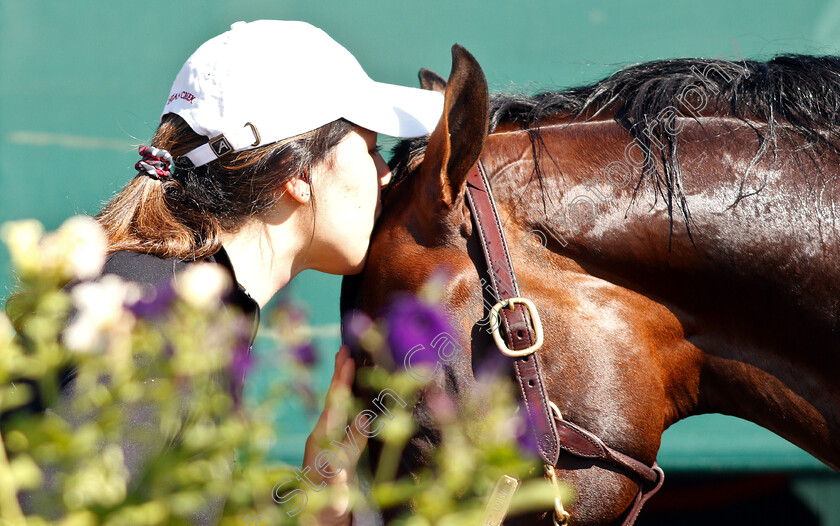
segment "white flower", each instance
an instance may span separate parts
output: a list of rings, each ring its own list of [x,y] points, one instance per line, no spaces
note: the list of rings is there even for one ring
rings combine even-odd
[[[220,265],[212,263],[195,263],[174,278],[173,287],[180,297],[196,308],[207,309],[219,303],[224,294],[228,292],[232,285],[230,277],[224,268]]]
[[[124,324],[134,319],[123,306],[136,302],[141,293],[138,286],[129,282],[125,282],[117,276],[109,274],[97,282],[84,282],[77,285],[71,290],[71,299],[76,310],[71,322],[63,334],[63,342],[69,350],[79,352],[89,352],[93,350],[101,350],[105,345],[109,331],[119,328],[125,328]]]
[[[96,220],[87,216],[75,216],[66,220],[57,231],[44,235],[43,225],[36,220],[26,220],[7,223],[0,230],[0,235],[9,247],[14,267],[21,275],[30,276],[48,272],[66,279],[91,279],[99,275],[104,264],[107,250],[107,240],[103,230]]]
[[[64,250],[64,259],[72,276],[81,279],[92,279],[100,274],[105,262],[107,249],[107,238],[100,224],[90,216],[75,216],[66,220],[59,229],[59,244]]]
[[[38,220],[30,219],[5,223],[0,230],[0,237],[8,246],[14,267],[20,274],[34,274],[40,272],[42,268],[42,260],[40,252],[39,243],[44,231],[43,225]]]
[[[50,233],[43,237],[40,243],[41,257],[43,261],[42,268],[52,271],[66,279],[92,279],[99,275],[105,262],[107,247],[107,239],[101,227],[95,219],[87,216],[73,216],[65,221],[57,231]]]

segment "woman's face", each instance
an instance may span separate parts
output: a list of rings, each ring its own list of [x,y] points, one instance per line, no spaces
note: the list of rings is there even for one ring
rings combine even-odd
[[[334,148],[332,157],[316,167],[312,178],[312,192],[315,199],[315,230],[307,264],[316,270],[333,274],[358,274],[363,268],[374,223],[381,210],[380,190],[390,182],[391,174],[389,168],[377,149],[377,134],[364,128],[356,127]]]

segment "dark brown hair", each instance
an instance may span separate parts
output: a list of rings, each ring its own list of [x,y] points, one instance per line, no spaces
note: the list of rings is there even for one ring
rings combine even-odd
[[[227,155],[198,168],[174,169],[173,175],[159,181],[143,173],[139,174],[102,208],[96,217],[107,233],[109,253],[121,250],[131,250],[184,259],[204,258],[220,250],[222,232],[236,232],[247,218],[255,216],[272,207],[279,199],[278,190],[287,180],[299,174],[311,172],[313,166],[331,159],[331,151],[355,126],[347,120],[339,119],[308,133],[264,146]],[[183,119],[173,114],[167,114],[162,120],[151,142],[152,146],[168,150],[175,159],[208,141],[207,137],[195,133]]]

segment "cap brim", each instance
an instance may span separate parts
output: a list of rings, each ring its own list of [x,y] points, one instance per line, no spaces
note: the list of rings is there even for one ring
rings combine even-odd
[[[397,137],[416,137],[432,133],[439,121],[444,107],[444,96],[438,92],[371,81],[365,88],[356,92],[354,99],[345,113],[345,118],[358,125],[381,134]]]

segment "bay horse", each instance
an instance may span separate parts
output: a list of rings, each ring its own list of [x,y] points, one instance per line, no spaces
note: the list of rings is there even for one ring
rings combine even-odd
[[[536,355],[547,383],[545,390],[566,419],[587,429],[615,449],[650,466],[655,461],[662,433],[678,420],[704,413],[721,413],[746,419],[777,433],[836,470],[840,469],[840,174],[840,58],[781,55],[766,62],[675,59],[630,66],[597,83],[572,90],[528,96],[499,95],[490,100],[481,67],[467,51],[455,45],[449,81],[421,69],[421,85],[446,92],[444,116],[429,138],[398,143],[391,161],[394,177],[385,195],[363,272],[342,282],[342,309],[376,313],[396,291],[415,292],[443,265],[449,273],[442,304],[453,317],[470,318],[471,299],[484,293],[479,270],[484,263],[465,197],[467,172],[481,159],[494,196],[521,293],[539,307],[546,341]],[[623,519],[637,492],[637,482],[606,464],[562,455],[557,475],[575,488],[571,525],[611,524]],[[476,381],[474,373],[492,345],[486,332],[470,324],[456,336],[465,351],[451,360],[434,382],[456,397],[472,391]],[[420,429],[405,452],[402,468],[407,471],[428,463],[435,444],[434,420],[422,402],[412,410]],[[550,511],[533,516],[510,518],[505,524],[552,524]]]

